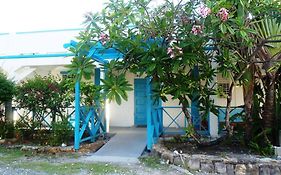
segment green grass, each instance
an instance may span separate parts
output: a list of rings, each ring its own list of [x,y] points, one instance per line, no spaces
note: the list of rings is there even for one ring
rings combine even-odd
[[[82,171],[86,171],[88,175],[89,174],[95,174],[99,175],[113,173],[120,173],[125,174],[129,171],[125,168],[121,167],[115,165],[98,163],[51,163],[47,160],[59,158],[55,155],[32,154],[32,152],[26,152],[19,149],[8,149],[4,147],[0,146],[0,154],[1,158],[0,160],[0,164],[9,164],[13,163],[12,166],[16,168],[21,168],[48,173],[49,174],[76,174]],[[30,157],[35,156],[41,158],[39,161],[23,161],[15,162],[25,157]],[[64,155],[59,156],[72,159],[76,159],[78,155],[76,154],[68,154]]]
[[[122,168],[114,165],[98,163],[60,163],[54,164],[56,163],[42,162],[24,162],[20,164],[19,163],[18,168],[30,169],[32,170],[44,172],[50,174],[76,174],[82,171],[83,170],[88,172],[88,174],[94,174],[101,175],[111,173],[120,173],[124,174],[128,171],[124,168]]]
[[[161,161],[160,158],[159,158],[155,156],[144,156],[146,157],[141,157],[139,158],[140,162],[141,162],[146,166],[152,168],[162,169],[166,169],[168,167],[166,166],[165,166],[159,162]]]
[[[30,152],[24,152],[19,149],[8,149],[4,147],[0,146],[0,156],[1,154],[0,164],[1,162],[4,163],[10,163],[19,159],[26,156],[30,156],[33,154]]]

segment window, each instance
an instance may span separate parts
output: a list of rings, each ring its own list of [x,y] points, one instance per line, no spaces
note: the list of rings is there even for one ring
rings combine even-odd
[[[229,93],[229,87],[230,89],[229,84],[230,83],[218,83],[218,89],[219,95],[220,97],[225,98],[228,93]]]

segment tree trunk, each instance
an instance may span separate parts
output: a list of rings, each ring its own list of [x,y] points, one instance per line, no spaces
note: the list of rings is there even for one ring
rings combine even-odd
[[[183,102],[182,105],[182,110],[188,122],[188,126],[192,126],[191,127],[187,127],[193,131],[190,131],[191,136],[197,143],[198,144],[202,143],[200,141],[200,137],[194,128],[192,123],[192,119],[189,113],[187,107],[188,109],[188,107],[187,103]]]
[[[275,118],[275,75],[273,74],[267,73],[266,79],[264,84],[265,90],[265,102],[263,106],[263,109],[262,116],[264,128],[267,132],[268,129],[270,131],[266,134],[267,138],[271,143],[272,144],[276,144],[276,141],[273,133],[275,133],[275,129],[276,129],[274,124]]]
[[[227,102],[225,116],[225,123],[227,132],[230,137],[233,133],[233,129],[231,125],[230,124],[230,116],[231,106],[232,96],[232,92],[234,87],[234,83],[233,81],[230,85],[228,94],[227,95]]]
[[[10,122],[13,123],[13,112],[12,105],[12,101],[11,100],[6,102],[5,103],[5,120],[6,122]]]
[[[250,74],[251,74],[250,77],[249,83],[245,84],[243,90],[244,99],[244,103],[245,107],[244,106],[245,112],[245,135],[244,139],[246,144],[248,144],[252,139],[253,135],[252,131],[253,127],[253,121],[252,117],[253,109],[253,99],[255,83],[254,72],[253,67],[249,70],[251,71]]]
[[[182,103],[182,110],[184,114],[186,119],[187,119],[188,124],[191,124],[192,126],[192,119],[189,113],[187,108],[189,107],[184,103]]]

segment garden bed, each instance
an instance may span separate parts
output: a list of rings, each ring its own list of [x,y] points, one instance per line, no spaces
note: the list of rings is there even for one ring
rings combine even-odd
[[[194,154],[199,154],[218,155],[222,155],[227,153],[242,154],[255,154],[248,148],[236,142],[225,142],[213,145],[214,146],[199,146],[195,143],[188,141],[177,141],[173,139],[165,139],[167,140],[163,140],[162,143],[165,147],[171,151],[175,151],[175,150],[183,152],[181,153]]]
[[[83,153],[93,153],[100,149],[104,144],[106,144],[113,135],[114,134],[110,134],[105,137],[101,137],[99,138],[94,142],[87,142],[83,143],[80,145],[80,149],[77,151],[74,150],[73,143],[69,145],[62,144],[61,146],[40,145],[36,144],[35,144],[31,141],[26,140],[23,142],[18,141],[16,138],[8,139],[4,139],[0,140],[0,146],[2,146],[8,148],[15,148],[19,149],[23,151],[29,151],[37,153],[55,154],[64,153],[69,153],[74,152]]]
[[[160,157],[168,163],[177,165],[193,171],[200,171],[208,173],[228,174],[229,175],[234,174],[240,174],[238,175],[247,174],[255,174],[277,175],[281,174],[281,161],[273,158],[265,157],[249,153],[247,149],[241,148],[235,145],[232,147],[225,147],[224,151],[222,146],[215,147],[199,149],[190,143],[174,143],[161,140],[158,144],[154,145],[153,153]],[[235,146],[236,148],[232,150]]]

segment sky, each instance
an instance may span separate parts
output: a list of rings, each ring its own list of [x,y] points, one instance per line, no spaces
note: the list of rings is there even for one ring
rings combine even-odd
[[[0,11],[0,33],[6,33],[23,32],[30,31],[49,30],[62,29],[81,28],[83,27],[82,23],[84,19],[83,16],[86,12],[96,12],[100,11],[103,7],[105,2],[108,2],[108,0],[1,0]],[[152,4],[158,5],[164,0],[153,0]],[[173,0],[174,2],[178,2],[180,0]]]
[[[84,26],[80,24],[84,21],[83,15],[87,12],[91,11],[92,12],[100,11],[103,7],[103,3],[108,0],[1,0],[0,11],[0,33],[8,32],[9,33],[27,31],[49,30],[58,29],[80,28]]]

